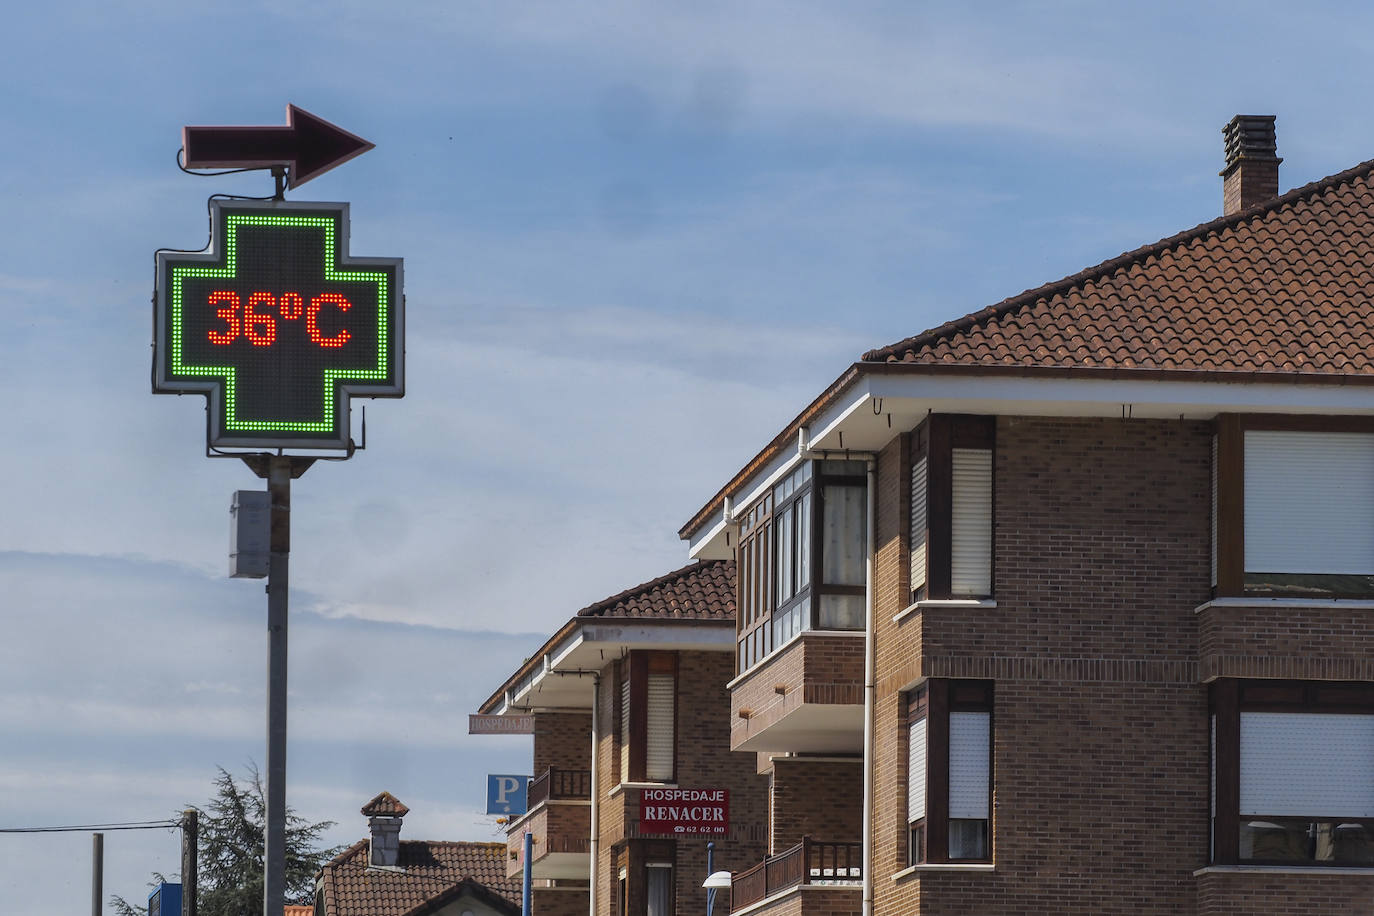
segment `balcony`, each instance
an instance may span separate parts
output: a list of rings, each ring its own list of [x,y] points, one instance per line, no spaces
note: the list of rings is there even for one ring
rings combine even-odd
[[[590,770],[567,770],[552,767],[529,783],[526,814],[507,825],[508,875],[513,877],[522,873],[523,836],[527,831],[533,835],[532,856],[532,874],[535,879],[585,879],[590,869],[589,848],[591,788]]]
[[[731,750],[753,752],[857,753],[862,751],[862,721],[864,654],[863,632],[806,630],[731,683]]]
[[[862,884],[862,848],[860,843],[818,842],[804,836],[799,844],[748,869],[733,875],[731,888],[733,913],[771,900],[765,910],[772,910],[775,903],[779,912],[795,913],[858,914],[861,906],[860,891]]]

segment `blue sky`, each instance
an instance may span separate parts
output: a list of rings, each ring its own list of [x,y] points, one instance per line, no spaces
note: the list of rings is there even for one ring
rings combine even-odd
[[[361,804],[386,788],[413,808],[402,836],[474,840],[497,836],[481,809],[484,774],[528,769],[528,739],[467,737],[466,716],[575,609],[687,562],[676,529],[785,423],[865,349],[882,345],[1220,215],[1221,126],[1235,113],[1277,114],[1282,187],[1301,185],[1374,156],[1363,91],[1374,76],[1374,12],[1359,4],[1206,3],[744,3],[206,2],[60,0],[8,12],[0,76],[0,391],[0,471],[7,483],[0,519],[0,689],[0,827],[157,819],[206,798],[217,764],[236,772],[264,757],[265,601],[258,583],[225,579],[230,492],[260,485],[239,463],[204,458],[202,400],[149,394],[153,251],[204,245],[209,193],[267,194],[266,176],[186,177],[173,164],[183,124],[281,124],[289,101],[376,142],[378,148],[289,196],[352,202],[352,253],[406,258],[408,396],[369,409],[367,450],[346,464],[317,465],[293,489],[290,802],[310,819],[336,819],[335,843],[362,837]],[[88,836],[0,836],[0,896],[9,912],[75,909],[89,900]],[[176,870],[176,836],[158,832],[107,837],[106,891],[141,900],[150,872]]]

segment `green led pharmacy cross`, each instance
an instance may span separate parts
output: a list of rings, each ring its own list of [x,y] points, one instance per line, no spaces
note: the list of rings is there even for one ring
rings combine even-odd
[[[348,256],[348,204],[211,200],[211,242],[203,253],[158,252],[153,385],[154,393],[203,393],[208,399],[208,443],[212,447],[343,449],[350,444],[349,398],[353,396],[398,397],[404,394],[402,260]]]

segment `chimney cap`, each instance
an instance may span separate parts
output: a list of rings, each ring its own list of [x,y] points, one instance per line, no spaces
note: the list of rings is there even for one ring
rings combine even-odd
[[[1226,167],[1220,174],[1224,176],[1245,161],[1267,161],[1278,163],[1282,161],[1276,154],[1276,115],[1235,115],[1223,128]]]
[[[409,812],[409,808],[387,791],[382,791],[360,809],[360,813],[369,817],[379,816],[386,817],[403,817]]]

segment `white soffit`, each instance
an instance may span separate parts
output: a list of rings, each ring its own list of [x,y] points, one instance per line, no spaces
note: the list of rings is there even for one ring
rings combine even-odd
[[[879,450],[896,434],[913,428],[928,412],[997,415],[1186,419],[1210,419],[1219,413],[1374,414],[1374,386],[1302,384],[1259,382],[1235,383],[1107,378],[1030,378],[1022,376],[912,375],[879,372],[863,374],[811,428],[811,444],[814,449],[840,449],[841,433],[845,450]]]
[[[636,621],[589,618],[578,630],[541,655],[541,665],[507,694],[501,713],[528,709],[590,709],[593,701],[594,674],[631,650],[701,651],[735,651],[736,640],[734,621]]]
[[[873,452],[881,450],[894,436],[912,429],[929,413],[959,413],[994,415],[1184,419],[1209,419],[1220,413],[1253,413],[1374,415],[1374,386],[1268,382],[1179,381],[1151,379],[1067,377],[1041,378],[1003,374],[987,375],[867,371],[808,424],[808,446],[815,451]],[[800,460],[795,446],[784,449],[731,497],[736,512],[743,510]],[[733,557],[733,545],[726,545],[726,535],[734,526],[721,517],[689,535],[689,555],[695,559],[727,559]]]

